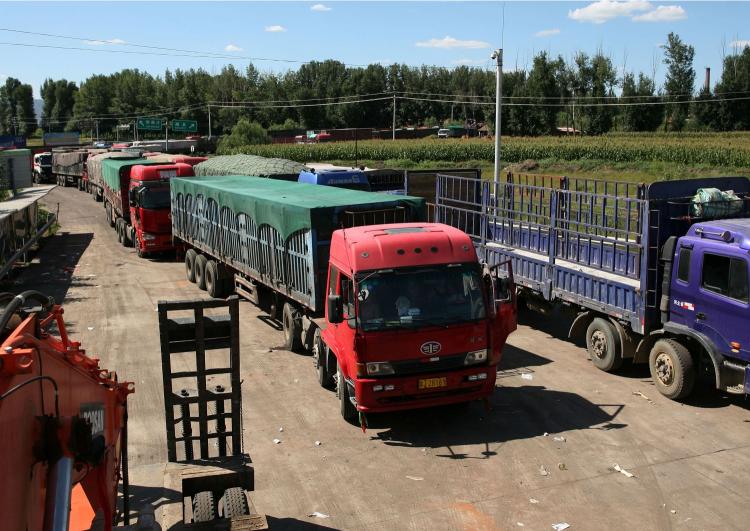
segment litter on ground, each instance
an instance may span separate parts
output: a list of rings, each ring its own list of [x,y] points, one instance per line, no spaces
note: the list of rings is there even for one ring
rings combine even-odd
[[[632,473],[623,468],[618,464],[613,464],[613,469],[618,472],[619,472],[629,478],[636,477]]]
[[[309,514],[308,513],[308,517],[313,517],[326,519],[331,517],[330,516],[326,514],[316,511]]]
[[[561,523],[553,524],[552,527],[555,531],[563,531],[569,528],[571,526],[567,523],[563,522]]]

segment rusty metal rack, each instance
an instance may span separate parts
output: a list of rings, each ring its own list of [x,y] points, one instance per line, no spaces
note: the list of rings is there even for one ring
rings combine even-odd
[[[159,301],[158,306],[168,457],[169,462],[189,461],[219,457],[243,455],[239,336],[239,300],[236,295],[224,300]],[[194,353],[194,368],[186,370],[173,370],[174,354]],[[214,363],[207,364],[207,355],[211,356],[211,350],[229,350],[228,366],[218,366]],[[209,378],[228,374],[229,385],[216,385],[209,387]],[[206,315],[205,310],[227,307],[228,313],[221,315]],[[170,312],[192,311],[194,315],[186,317],[170,317]],[[197,441],[199,451],[196,457],[194,445]],[[197,423],[197,434],[193,431]],[[178,460],[178,448],[181,452]],[[208,359],[215,362],[215,358]]]

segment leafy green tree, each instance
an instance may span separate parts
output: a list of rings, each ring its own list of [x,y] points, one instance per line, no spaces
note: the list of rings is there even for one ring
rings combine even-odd
[[[252,122],[245,118],[241,118],[232,129],[230,134],[219,141],[219,146],[222,150],[239,147],[247,145],[269,143],[269,138],[267,132],[261,125],[256,122]]]
[[[715,88],[715,95],[720,98],[726,100],[719,103],[718,107],[712,106],[716,111],[714,124],[716,128],[723,130],[750,130],[750,101],[739,99],[743,94],[750,92],[750,46],[745,46],[741,52],[727,56],[724,60],[722,75]]]
[[[655,82],[643,73],[639,73],[637,83],[633,73],[625,73],[622,83],[621,102],[625,104],[622,108],[621,116],[622,120],[622,126],[625,131],[655,131],[663,121],[663,105],[646,105],[657,101],[655,97]],[[645,105],[637,105],[641,102]]]
[[[695,73],[693,62],[695,51],[693,47],[684,43],[677,34],[670,32],[667,37],[667,44],[663,45],[664,55],[663,63],[668,67],[664,88],[671,103],[667,107],[666,113],[667,125],[671,130],[682,130],[688,117],[689,107],[687,103],[679,103],[689,101],[692,97],[694,89]]]

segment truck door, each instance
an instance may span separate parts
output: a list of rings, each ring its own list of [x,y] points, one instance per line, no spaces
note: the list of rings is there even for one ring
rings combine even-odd
[[[747,320],[750,315],[750,293],[748,279],[749,274],[747,254],[734,249],[726,249],[705,244],[700,247],[700,271],[698,295],[695,299],[694,329],[708,336],[721,352],[730,356],[750,360],[750,327]]]
[[[698,293],[697,287],[700,282],[699,273],[701,269],[701,254],[693,252],[694,244],[680,241],[675,254],[671,280],[669,304],[669,320],[678,324],[684,325],[692,328],[695,320],[695,304]]]

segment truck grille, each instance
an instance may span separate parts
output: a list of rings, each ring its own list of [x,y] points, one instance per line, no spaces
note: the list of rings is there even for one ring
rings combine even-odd
[[[467,353],[447,356],[441,356],[439,360],[435,361],[429,361],[429,357],[414,360],[394,361],[390,363],[394,370],[395,376],[418,374],[426,374],[436,372],[447,371],[464,367],[464,361]]]

